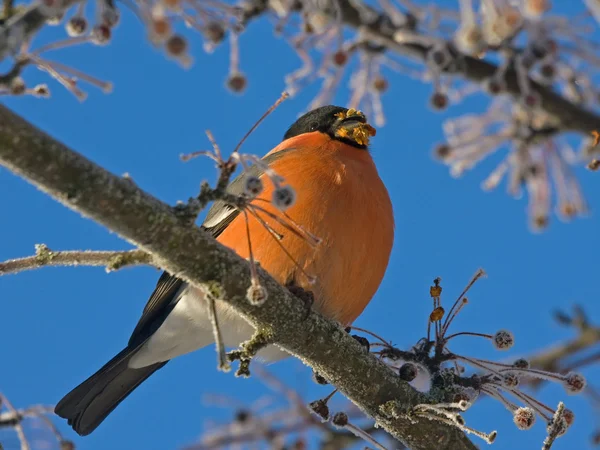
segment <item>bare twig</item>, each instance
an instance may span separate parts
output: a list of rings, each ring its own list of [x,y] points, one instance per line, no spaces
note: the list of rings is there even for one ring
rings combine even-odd
[[[12,274],[47,266],[105,266],[107,272],[118,270],[124,267],[136,265],[153,265],[153,259],[150,254],[142,250],[116,251],[53,251],[43,244],[38,244],[36,247],[36,252],[35,256],[9,260],[4,262],[0,262],[0,275]]]

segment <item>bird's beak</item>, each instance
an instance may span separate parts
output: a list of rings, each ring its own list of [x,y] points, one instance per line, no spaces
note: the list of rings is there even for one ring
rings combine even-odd
[[[342,112],[338,113],[338,119],[334,126],[334,133],[336,137],[343,138],[350,140],[361,146],[368,146],[370,137],[371,137],[376,135],[376,129],[366,122],[366,118],[362,112],[354,109],[349,109],[346,113]]]

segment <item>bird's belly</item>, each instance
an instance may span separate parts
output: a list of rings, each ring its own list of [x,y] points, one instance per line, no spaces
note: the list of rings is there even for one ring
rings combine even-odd
[[[182,293],[178,302],[158,329],[130,360],[129,366],[133,368],[144,367],[159,362],[167,361],[178,356],[200,349],[214,342],[213,333],[208,311],[208,305],[200,291],[194,288],[186,287]],[[235,347],[252,336],[254,328],[226,305],[217,303],[217,316],[224,344],[229,347]],[[259,358],[270,361],[276,361],[288,355],[274,346],[269,346],[259,353]]]

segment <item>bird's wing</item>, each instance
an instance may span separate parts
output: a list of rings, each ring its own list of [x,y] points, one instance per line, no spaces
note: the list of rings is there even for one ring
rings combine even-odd
[[[135,328],[129,340],[129,346],[133,346],[145,340],[157,330],[171,311],[179,299],[179,291],[185,283],[180,279],[164,271],[158,281],[154,291],[151,295]],[[217,238],[239,214],[238,210],[220,200],[213,203],[201,227]],[[256,165],[252,165],[244,172],[236,177],[230,184],[227,189],[229,193],[236,195],[243,193],[245,176],[252,176],[260,177],[264,172]],[[287,148],[275,153],[271,153],[262,159],[265,164],[269,165],[294,148]]]

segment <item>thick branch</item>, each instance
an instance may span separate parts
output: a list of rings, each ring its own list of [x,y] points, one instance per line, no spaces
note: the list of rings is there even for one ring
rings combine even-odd
[[[37,129],[0,104],[0,163],[70,208],[100,223],[142,249],[153,255],[157,265],[195,285],[206,287],[233,307],[257,328],[270,333],[276,343],[300,359],[323,376],[366,413],[375,419],[391,434],[413,450],[474,449],[474,445],[456,428],[420,418],[412,422],[406,418],[393,419],[381,413],[380,406],[393,399],[408,408],[428,400],[409,386],[347,334],[342,327],[313,311],[307,319],[305,305],[261,270],[261,283],[269,291],[269,300],[261,306],[252,306],[245,297],[250,282],[250,271],[247,262],[229,249],[221,245],[201,229],[187,225],[175,214],[172,208],[146,193],[131,183],[108,172]]]
[[[113,271],[127,266],[138,265],[152,265],[153,260],[151,255],[142,250],[118,251],[52,251],[42,244],[36,246],[36,254],[33,256],[9,260],[4,262],[0,262],[0,275],[13,274],[46,266],[105,266],[107,272]]]

